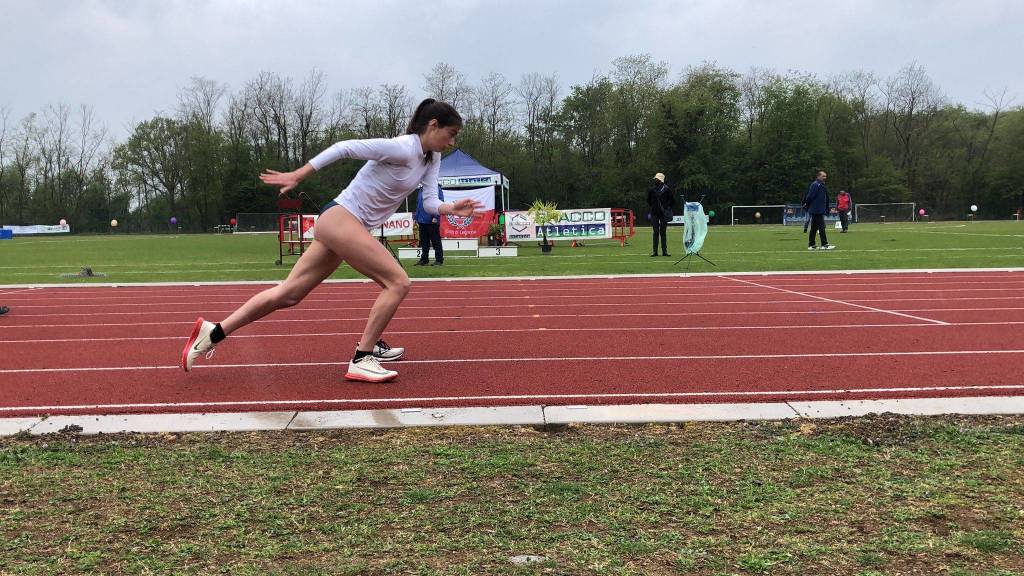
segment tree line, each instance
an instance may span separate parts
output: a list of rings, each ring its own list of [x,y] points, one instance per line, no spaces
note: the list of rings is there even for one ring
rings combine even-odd
[[[644,54],[615,58],[609,71],[564,91],[557,75],[526,74],[516,83],[495,72],[474,83],[450,64],[440,62],[424,75],[420,93],[454,104],[466,121],[456,145],[511,180],[510,209],[527,207],[534,199],[553,201],[563,208],[624,207],[646,216],[646,189],[656,171],[666,174],[669,185],[689,199],[704,197],[705,207],[726,214],[730,205],[798,203],[818,168],[828,171],[831,190],[849,189],[857,202],[915,202],[939,218],[961,218],[970,204],[978,204],[981,216],[1005,218],[1021,206],[1024,184],[1024,110],[1003,92],[985,92],[985,102],[974,110],[948,100],[922,67],[912,62],[885,80],[863,70],[827,77],[757,68],[742,74],[709,62],[689,67],[672,79],[669,65]],[[323,73],[315,69],[300,81],[263,71],[235,92],[217,81],[195,77],[179,91],[176,110],[137,123],[125,141],[115,143],[88,106],[53,105],[16,121],[0,107],[0,224],[38,224],[67,219],[75,232],[105,231],[115,217],[132,231],[165,231],[172,215],[185,230],[206,231],[242,212],[275,212],[276,195],[257,181],[261,169],[294,170],[336,140],[401,135],[418,98],[406,85],[394,84],[330,91]],[[353,178],[361,163],[346,161],[303,183],[305,194],[316,204],[332,198]]]

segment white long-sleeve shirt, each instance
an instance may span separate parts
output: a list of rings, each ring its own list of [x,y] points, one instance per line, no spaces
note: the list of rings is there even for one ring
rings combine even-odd
[[[438,214],[441,203],[437,194],[437,184],[441,153],[431,151],[429,163],[424,161],[425,156],[419,135],[411,134],[389,139],[349,140],[336,143],[308,161],[317,171],[342,158],[368,160],[348,186],[334,201],[343,206],[369,229],[380,225],[395,212],[402,201],[422,184],[425,210],[433,214]]]

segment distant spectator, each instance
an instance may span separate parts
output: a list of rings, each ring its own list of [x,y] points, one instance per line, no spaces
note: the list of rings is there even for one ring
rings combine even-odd
[[[671,256],[667,251],[667,224],[673,219],[674,201],[673,192],[665,183],[665,177],[663,173],[657,173],[654,177],[653,182],[648,191],[648,196],[647,200],[650,208],[650,220],[652,225],[653,247],[651,257],[658,256],[658,243],[660,237],[662,256]]]
[[[423,203],[424,192],[420,189],[418,197],[415,219],[418,225],[421,252],[419,261],[415,265],[419,266],[428,265],[430,247],[433,246],[435,258],[434,265],[441,266],[444,260],[443,249],[440,233],[440,215],[431,214],[425,210]],[[443,202],[444,198],[442,186],[438,185],[438,199]]]
[[[819,233],[822,250],[830,250],[835,247],[828,243],[824,221],[824,217],[829,208],[828,192],[824,183],[827,178],[826,171],[819,170],[815,180],[810,186],[803,202],[804,209],[810,214],[811,221],[808,250],[816,250],[815,233]]]
[[[852,208],[852,197],[847,191],[841,190],[837,197],[837,212],[838,212],[842,228],[841,232],[845,234],[848,230],[849,218],[849,214]]]

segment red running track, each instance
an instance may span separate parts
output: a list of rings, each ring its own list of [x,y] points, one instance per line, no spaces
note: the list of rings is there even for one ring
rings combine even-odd
[[[406,359],[389,365],[401,373],[394,383],[379,385],[345,382],[342,377],[378,288],[368,283],[327,283],[316,289],[300,306],[278,312],[235,333],[188,375],[177,366],[181,349],[197,314],[217,321],[267,285],[94,286],[0,289],[0,300],[13,310],[0,321],[0,417],[89,414],[326,410],[420,407],[746,402],[1024,395],[1024,336],[1024,272],[978,272],[803,275],[724,275],[718,276],[418,281],[384,336],[391,345],[407,347]]]

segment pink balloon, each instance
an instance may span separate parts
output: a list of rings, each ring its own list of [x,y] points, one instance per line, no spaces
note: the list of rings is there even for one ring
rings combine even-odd
[[[925,214],[925,210],[922,208],[921,210],[920,208],[918,213],[923,216]]]

